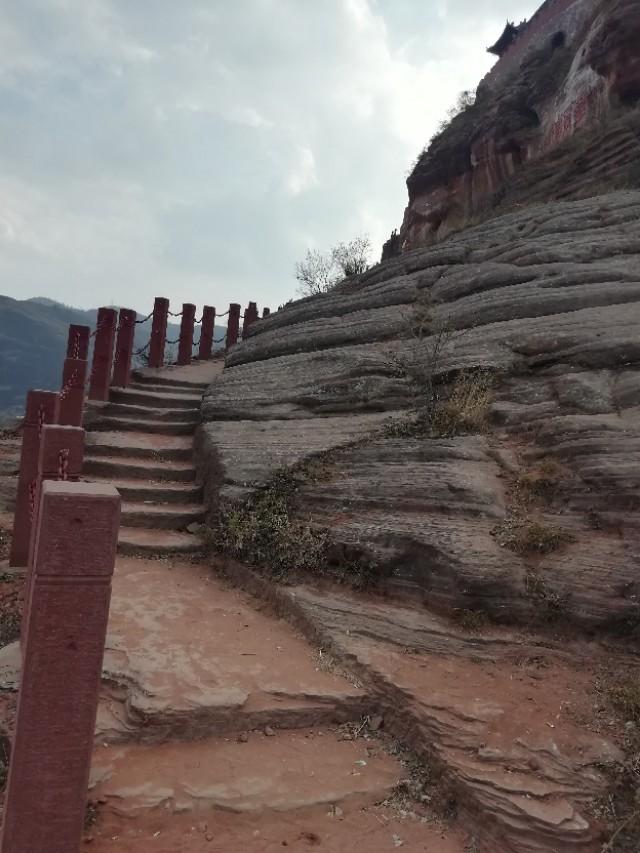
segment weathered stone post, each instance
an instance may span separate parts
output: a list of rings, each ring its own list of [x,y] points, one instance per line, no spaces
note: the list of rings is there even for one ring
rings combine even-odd
[[[10,561],[11,566],[27,566],[29,555],[29,546],[31,535],[31,527],[35,510],[35,491],[38,468],[39,450],[42,432],[45,425],[54,423],[57,415],[58,394],[54,392],[31,390],[27,395],[25,418],[23,424],[21,453]]]
[[[98,310],[89,393],[89,398],[93,400],[106,401],[109,396],[109,392],[117,318],[117,313],[115,309],[102,307]]]
[[[42,427],[37,460],[37,469],[33,487],[33,514],[34,520],[31,531],[26,587],[28,590],[28,581],[32,566],[38,515],[43,482],[47,480],[76,481],[80,477],[84,458],[84,448],[85,430],[75,426],[50,425]],[[28,602],[28,595],[24,601]]]
[[[130,309],[121,309],[119,314],[114,363],[111,385],[118,387],[125,387],[130,383],[131,365],[133,353],[136,318],[136,312]]]
[[[240,304],[231,303],[229,308],[226,341],[226,348],[228,349],[237,343],[238,339],[241,307]]]
[[[215,307],[208,306],[204,306],[203,311],[201,325],[201,331],[198,355],[198,359],[205,360],[211,358],[212,352],[215,323],[216,311]]]
[[[46,482],[43,487],[21,681],[14,738],[4,808],[1,853],[76,853],[80,847],[86,806],[89,775],[119,523],[120,499],[115,487],[86,483]]]
[[[70,324],[69,328],[66,358],[82,359],[84,360],[88,359],[90,332],[90,327],[76,324]]]
[[[196,308],[194,304],[184,303],[182,310],[182,316],[179,339],[179,347],[177,361],[177,365],[187,365],[191,363],[192,356],[194,329],[194,324]]]
[[[60,425],[64,425],[80,427],[82,425],[85,391],[85,385],[88,363],[85,359],[68,357],[64,361],[61,390],[59,396],[59,407],[57,421]]]
[[[262,319],[266,318],[270,316],[270,308],[266,307],[263,310]]]
[[[255,302],[249,302],[248,306],[245,312],[242,329],[243,338],[246,331],[259,317],[259,313]]]
[[[154,301],[154,307],[149,352],[149,367],[158,368],[163,366],[169,307],[169,300],[158,296]]]

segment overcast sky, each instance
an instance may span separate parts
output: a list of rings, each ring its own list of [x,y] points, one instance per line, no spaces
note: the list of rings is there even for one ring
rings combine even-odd
[[[323,248],[368,232],[378,260],[381,243],[402,220],[407,170],[461,90],[474,87],[494,61],[485,48],[499,36],[507,17],[519,20],[532,14],[541,0],[0,0],[0,293],[18,298],[44,295],[82,308],[114,303],[147,312],[155,295],[220,307],[252,299],[274,308],[295,294],[294,264],[309,247]]]

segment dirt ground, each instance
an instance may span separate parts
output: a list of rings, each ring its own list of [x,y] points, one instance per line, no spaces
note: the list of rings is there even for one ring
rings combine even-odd
[[[168,821],[162,813],[150,814],[144,818],[133,821],[111,816],[100,817],[85,838],[85,849],[99,853],[147,853],[152,850],[158,853],[274,853],[286,850],[298,853],[316,850],[320,853],[386,853],[397,849],[419,853],[462,853],[469,849],[466,836],[449,827],[439,826],[408,816],[404,818],[382,807],[336,813],[328,807],[286,813],[270,812],[259,815],[247,815],[216,811],[206,816],[180,815]]]

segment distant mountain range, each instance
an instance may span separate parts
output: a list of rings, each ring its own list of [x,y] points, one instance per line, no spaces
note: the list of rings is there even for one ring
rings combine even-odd
[[[7,420],[23,413],[26,393],[29,389],[55,390],[59,388],[67,342],[68,326],[72,323],[95,327],[97,309],[83,310],[64,305],[48,298],[40,297],[24,300],[17,300],[0,295],[0,420]],[[140,348],[148,342],[152,321],[136,326],[135,348]],[[167,336],[170,340],[178,339],[180,325],[172,324],[168,327]],[[216,326],[214,337],[219,338],[225,333],[225,328]]]

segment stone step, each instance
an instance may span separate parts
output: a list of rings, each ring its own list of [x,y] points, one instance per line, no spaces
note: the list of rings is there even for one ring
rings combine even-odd
[[[182,532],[133,527],[127,527],[121,526],[118,539],[118,553],[129,556],[143,556],[188,555],[200,552],[203,547],[203,542],[198,536]]]
[[[156,408],[181,409],[199,409],[202,398],[202,394],[187,394],[183,393],[179,395],[169,394],[167,388],[150,391],[127,388],[125,389],[112,389],[110,393],[110,400],[115,403],[134,405]]]
[[[152,809],[161,809],[165,815],[183,812],[209,812],[213,809],[244,814],[271,811],[292,811],[322,805],[345,808],[362,809],[386,799],[405,774],[399,761],[381,750],[372,756],[365,741],[343,742],[335,731],[319,730],[311,738],[300,732],[278,732],[268,737],[263,734],[252,734],[249,743],[213,738],[191,743],[170,743],[154,745],[129,745],[112,748],[98,748],[94,754],[91,778],[91,798],[100,800],[106,809],[122,816],[137,817]]]
[[[98,431],[140,432],[151,434],[176,436],[193,434],[197,425],[197,422],[181,422],[159,421],[155,422],[146,420],[101,415],[97,417],[95,421],[91,423],[91,430]]]
[[[190,524],[194,522],[203,522],[206,511],[205,505],[196,503],[188,504],[143,502],[123,502],[121,512],[121,524],[126,527],[145,527],[151,529],[183,530]]]
[[[185,397],[190,398],[196,396],[201,400],[203,390],[197,387],[189,386],[183,387],[175,385],[168,386],[166,385],[160,385],[154,382],[131,382],[126,389],[117,389],[120,390],[129,390],[135,392],[142,392],[152,394],[168,395],[174,398],[181,397]]]
[[[110,417],[134,418],[141,420],[148,420],[154,422],[168,421],[173,422],[185,422],[194,423],[200,421],[200,409],[191,407],[175,409],[165,408],[156,408],[149,406],[132,405],[121,403],[109,403],[101,410],[105,416]]]
[[[96,475],[114,480],[121,479],[139,479],[157,483],[168,481],[190,482],[195,479],[195,468],[187,462],[173,461],[158,462],[153,460],[118,457],[114,458],[86,456],[83,465],[83,474],[90,475]]]
[[[85,445],[90,456],[123,457],[145,459],[153,459],[159,462],[167,460],[191,460],[193,456],[193,441],[191,437],[153,435],[131,432],[87,432],[85,438]]]
[[[199,390],[203,392],[209,386],[210,382],[206,381],[190,381],[182,379],[174,379],[151,372],[145,373],[141,371],[133,371],[132,376],[134,381],[132,384],[154,385],[172,388],[179,388],[193,391],[195,389]]]
[[[132,503],[144,502],[148,501],[159,504],[190,504],[199,503],[202,498],[202,487],[192,483],[174,482],[168,481],[161,484],[151,483],[147,481],[123,478],[114,479],[109,477],[92,476],[89,480],[112,485],[118,490],[123,500]]]

